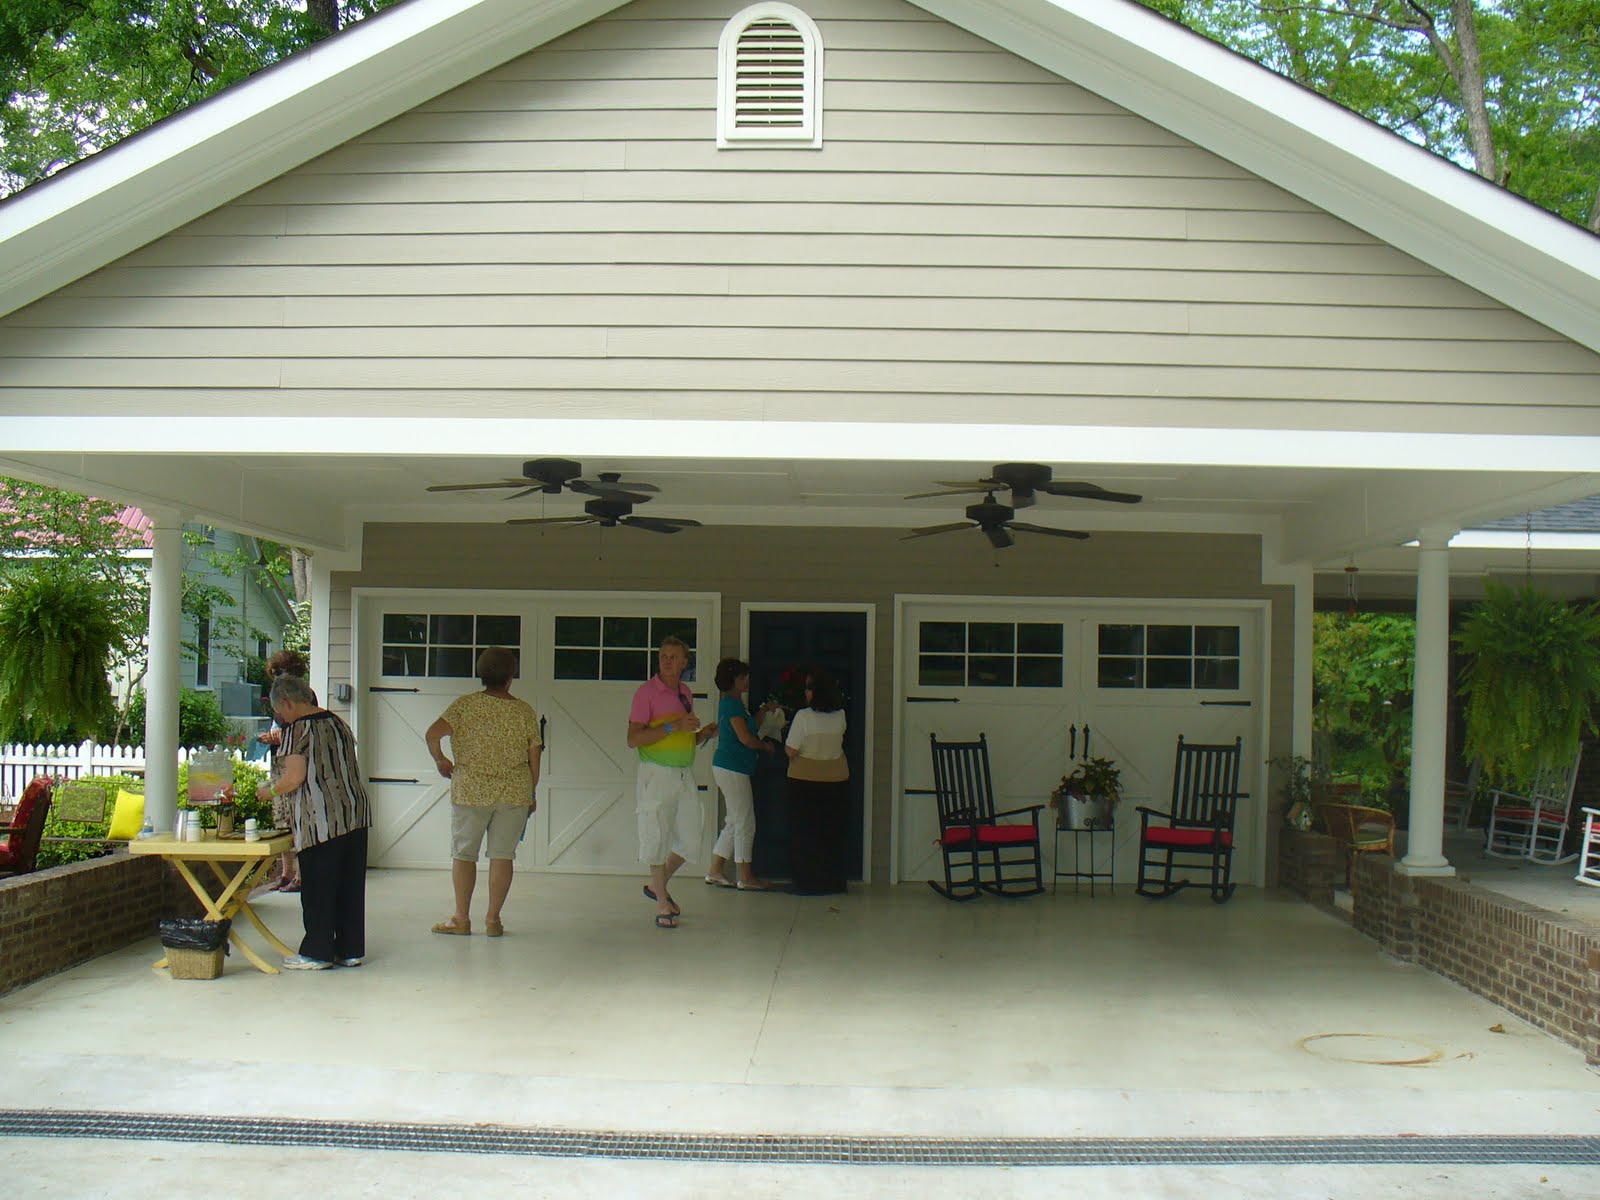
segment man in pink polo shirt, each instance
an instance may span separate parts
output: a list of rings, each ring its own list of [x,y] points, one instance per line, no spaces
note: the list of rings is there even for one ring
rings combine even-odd
[[[656,926],[675,929],[680,911],[667,890],[668,882],[700,841],[702,817],[698,790],[691,771],[696,749],[717,734],[716,722],[703,725],[693,711],[693,692],[681,677],[689,662],[688,644],[673,635],[664,639],[659,650],[658,674],[639,687],[634,696],[629,715],[627,745],[637,750],[640,760],[636,782],[636,801],[640,860],[650,865],[650,880],[643,892],[657,902]]]

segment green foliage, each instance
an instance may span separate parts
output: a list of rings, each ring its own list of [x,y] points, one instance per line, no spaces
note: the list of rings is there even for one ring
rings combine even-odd
[[[226,744],[234,726],[222,711],[218,698],[214,692],[181,689],[179,704],[179,745],[188,748],[218,746]],[[146,694],[141,690],[132,698],[127,715],[126,744],[141,745],[145,742],[146,724]]]
[[[1412,726],[1412,695],[1414,684],[1415,622],[1411,616],[1367,613],[1316,613],[1313,617],[1314,726],[1330,748],[1330,761],[1325,765],[1331,779],[1362,782],[1364,803],[1387,808],[1390,790],[1402,785],[1409,775]]]
[[[1068,774],[1063,776],[1058,788],[1058,792],[1084,797],[1106,797],[1115,802],[1121,799],[1123,791],[1119,768],[1113,760],[1101,757],[1091,757],[1080,761]]]
[[[1298,804],[1310,804],[1312,797],[1312,761],[1302,755],[1278,756],[1267,763],[1279,772],[1282,780],[1282,792],[1286,809]]]
[[[116,636],[105,593],[98,581],[80,568],[47,561],[12,579],[0,600],[0,736],[7,740],[76,740],[92,734],[104,725],[113,705],[107,676]]]
[[[1471,611],[1454,639],[1468,657],[1460,690],[1466,701],[1466,752],[1482,758],[1486,775],[1512,781],[1530,779],[1542,765],[1569,762],[1576,753],[1583,731],[1594,728],[1592,709],[1600,699],[1600,606],[1571,605],[1529,584],[1518,587],[1490,581],[1484,600]]]

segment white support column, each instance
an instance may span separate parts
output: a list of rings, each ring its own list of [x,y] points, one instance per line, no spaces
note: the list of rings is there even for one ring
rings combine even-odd
[[[1449,581],[1448,542],[1453,530],[1425,529],[1419,535],[1416,614],[1416,642],[1408,851],[1396,869],[1410,875],[1444,876],[1456,873],[1442,854],[1448,676]]]
[[[178,514],[146,512],[152,521],[152,544],[148,644],[148,667],[145,680],[146,703],[145,748],[145,811],[157,831],[171,831],[174,827],[177,802],[179,667],[181,655],[182,521]]]

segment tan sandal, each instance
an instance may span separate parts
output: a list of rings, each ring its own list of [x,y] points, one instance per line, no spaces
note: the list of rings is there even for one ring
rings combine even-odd
[[[501,921],[494,919],[488,919],[486,922],[485,935],[492,938],[504,936],[504,928]]]
[[[435,924],[431,927],[432,933],[450,935],[471,935],[471,921],[458,922],[453,917]]]

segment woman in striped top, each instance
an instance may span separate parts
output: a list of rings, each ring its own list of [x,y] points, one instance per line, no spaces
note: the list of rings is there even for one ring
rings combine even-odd
[[[341,718],[319,706],[305,678],[283,675],[274,680],[270,696],[275,715],[284,728],[282,744],[275,758],[276,775],[271,783],[261,785],[258,798],[279,797],[285,802],[300,864],[302,917],[306,932],[298,953],[283,959],[287,969],[324,969],[334,965],[358,967],[365,958],[364,889],[371,808],[360,773],[353,734]]]

